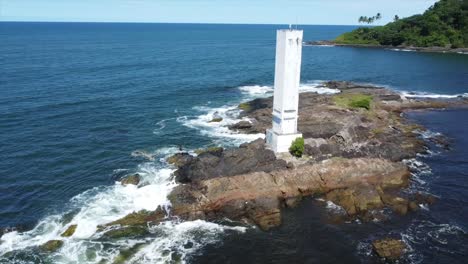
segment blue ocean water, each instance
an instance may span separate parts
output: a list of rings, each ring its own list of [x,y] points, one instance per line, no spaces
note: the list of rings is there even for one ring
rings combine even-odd
[[[145,192],[115,187],[115,181],[128,173],[137,172],[145,174],[153,189],[147,189],[149,194],[156,191],[169,173],[159,159],[181,147],[190,150],[211,145],[235,145],[253,138],[231,134],[223,128],[207,125],[206,120],[216,112],[224,116],[227,123],[235,114],[234,107],[241,101],[271,93],[274,72],[275,30],[284,25],[251,25],[76,23],[15,23],[1,22],[0,30],[0,228],[19,226],[28,229],[36,226],[32,233],[10,238],[9,249],[19,249],[40,244],[65,227],[59,225],[49,226],[44,224],[68,212],[78,212],[73,221],[92,223],[111,220],[134,210],[151,208],[149,199],[163,199],[159,197],[147,197]],[[345,80],[383,85],[400,91],[440,95],[458,95],[468,93],[468,56],[460,54],[419,53],[372,49],[304,46],[301,82],[304,89],[313,89],[319,80]],[[438,160],[429,164],[440,174],[450,169],[454,178],[447,179],[446,188],[440,191],[441,198],[450,193],[460,194],[452,200],[465,210],[457,213],[453,207],[446,213],[451,217],[441,222],[457,226],[466,241],[466,227],[461,224],[466,216],[466,170],[467,154],[463,151],[453,163],[447,164]],[[302,26],[305,40],[332,39],[341,33],[352,30],[353,26]],[[449,121],[465,119],[466,113],[457,114],[433,114],[441,119],[438,124],[427,121],[432,130],[443,130]],[[462,140],[454,142],[466,146],[461,135],[466,134],[468,124],[460,122],[457,130],[444,131]],[[97,250],[96,260],[110,258],[112,254]],[[204,223],[198,223],[206,230],[212,231],[220,228]],[[63,263],[84,259],[79,253],[75,259],[59,258]],[[142,259],[160,261],[162,256],[152,258],[143,254]],[[90,230],[77,230],[85,238]],[[4,249],[0,243],[0,256]],[[70,240],[70,250],[75,246]]]

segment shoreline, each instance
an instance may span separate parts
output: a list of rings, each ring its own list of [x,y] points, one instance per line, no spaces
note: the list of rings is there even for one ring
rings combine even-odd
[[[318,87],[341,91],[336,94],[319,94],[312,92],[301,93],[299,129],[306,139],[306,155],[298,159],[286,153],[277,156],[266,147],[262,139],[227,149],[216,147],[187,153],[181,151],[165,160],[174,168],[174,179],[178,184],[168,195],[168,207],[159,207],[155,210],[135,211],[117,220],[99,225],[95,233],[103,239],[140,238],[151,233],[152,228],[171,221],[181,224],[187,221],[203,220],[217,224],[229,218],[238,228],[259,227],[261,231],[279,227],[282,223],[284,208],[294,208],[310,198],[320,199],[338,207],[344,212],[339,221],[357,221],[361,222],[382,221],[409,214],[429,206],[436,200],[431,194],[419,193],[408,194],[404,192],[411,184],[411,167],[404,161],[427,151],[428,140],[444,149],[451,147],[443,135],[423,140],[420,134],[425,128],[411,121],[402,114],[408,111],[454,108],[467,108],[468,101],[465,97],[443,98],[407,98],[402,94],[383,87],[348,82],[328,81]],[[271,111],[272,97],[255,99],[241,104],[238,120],[243,120],[226,128],[241,134],[252,135],[263,133],[271,124]],[[59,249],[69,236],[73,237],[76,228],[84,227],[78,222],[68,226],[67,230],[60,237],[43,244],[39,249],[52,252]],[[357,94],[372,96],[369,108],[352,107],[342,101]],[[141,184],[138,173],[121,180],[121,185],[133,185],[137,189],[145,189],[145,183]],[[386,208],[390,210],[391,216],[381,212]]]
[[[441,99],[412,99],[385,88],[344,82],[329,81],[322,86],[340,90],[339,94],[329,94],[301,93],[300,98],[300,110],[299,130],[303,133],[306,144],[304,158],[295,158],[287,153],[276,155],[266,147],[262,138],[233,149],[212,148],[201,151],[196,155],[181,152],[166,160],[176,167],[175,178],[178,184],[169,195],[170,208],[159,208],[152,212],[142,211],[133,213],[123,218],[101,226],[99,230],[106,230],[121,227],[123,233],[130,227],[144,228],[149,223],[156,225],[167,220],[176,219],[184,221],[202,220],[215,222],[227,218],[241,225],[256,226],[263,230],[269,230],[281,225],[282,208],[294,208],[306,197],[316,197],[330,201],[344,209],[346,219],[355,219],[366,222],[376,219],[384,220],[388,216],[382,215],[380,209],[388,208],[396,215],[405,215],[420,209],[420,204],[427,206],[436,201],[432,195],[422,193],[406,194],[401,191],[408,187],[411,176],[409,165],[403,162],[428,151],[428,143],[418,135],[426,129],[400,115],[409,110],[465,108],[468,102],[465,98]],[[239,106],[243,110],[239,117],[248,119],[228,127],[238,133],[255,134],[261,133],[271,125],[271,97],[252,100]],[[355,108],[342,103],[342,98],[362,94],[371,96],[372,100],[369,109]],[[441,135],[427,139],[444,149],[450,148],[447,139]]]
[[[440,47],[423,47],[401,46],[380,45],[366,44],[348,44],[338,43],[334,41],[324,40],[319,41],[306,41],[304,46],[328,46],[345,47],[362,48],[383,49],[399,51],[412,51],[416,52],[439,53],[443,53],[464,54],[468,54],[468,48],[459,48],[455,49]]]

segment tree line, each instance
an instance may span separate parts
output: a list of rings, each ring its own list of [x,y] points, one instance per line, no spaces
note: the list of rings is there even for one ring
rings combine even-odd
[[[435,46],[457,48],[464,47],[468,47],[468,0],[440,0],[428,9],[422,14],[400,19],[397,14],[393,19],[394,21],[384,26],[368,27],[362,27],[350,32],[340,35],[336,40],[337,43],[351,44],[365,44],[382,45],[426,47]],[[358,19],[359,23],[364,23],[371,24],[383,17],[379,12],[376,16],[368,17],[362,16]]]

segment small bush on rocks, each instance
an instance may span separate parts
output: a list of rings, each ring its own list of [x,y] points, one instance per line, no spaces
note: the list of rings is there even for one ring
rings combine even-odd
[[[289,149],[290,152],[293,156],[298,157],[302,157],[304,150],[304,139],[302,138],[296,138],[292,143]]]

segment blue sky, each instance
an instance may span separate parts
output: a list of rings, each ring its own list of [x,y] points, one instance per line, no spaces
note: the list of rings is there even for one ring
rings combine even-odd
[[[383,14],[383,19],[376,24],[384,24],[392,20],[395,14],[403,17],[422,12],[435,2],[435,0],[238,0],[232,1],[222,0],[87,0],[0,0],[0,21],[73,21],[80,22],[84,21],[93,22],[168,22],[191,23],[226,23],[297,24],[319,24],[352,25],[357,24],[357,18],[362,15],[372,16],[379,12]]]

